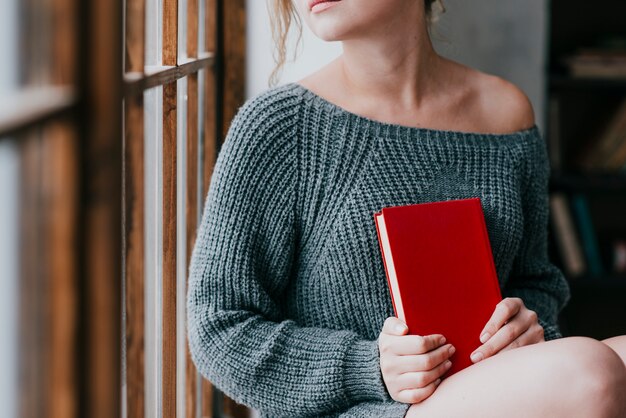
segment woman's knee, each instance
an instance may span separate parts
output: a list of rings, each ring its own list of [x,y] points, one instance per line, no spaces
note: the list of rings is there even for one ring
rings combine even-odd
[[[621,336],[616,336],[602,340],[601,342],[608,346],[619,355],[626,366],[626,335],[619,335]]]
[[[610,347],[595,339],[584,337],[569,337],[567,342],[569,346],[563,353],[569,371],[568,375],[572,380],[564,383],[577,392],[584,408],[589,410],[590,416],[599,417],[621,417],[626,416],[626,368],[620,357]]]
[[[497,417],[504,416],[525,417],[532,416],[602,418],[626,417],[624,393],[626,373],[619,357],[608,347],[599,341],[583,337],[570,337],[549,342],[522,347],[507,351],[482,361],[444,380],[432,396],[421,403],[413,406],[409,411],[416,416],[482,416]]]

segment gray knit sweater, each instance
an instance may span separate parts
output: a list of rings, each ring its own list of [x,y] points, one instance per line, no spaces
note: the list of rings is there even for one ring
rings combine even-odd
[[[537,311],[547,339],[560,338],[556,317],[569,298],[569,288],[562,272],[547,259],[547,240],[549,163],[545,144],[537,126],[503,135],[418,128],[380,122],[347,111],[294,82],[267,90],[248,100],[239,110],[218,155],[192,257],[187,298],[188,339],[193,360],[200,373],[235,401],[260,410],[262,417],[403,417],[410,405],[392,400],[381,377],[377,339],[385,319],[394,315],[372,214],[387,206],[473,197],[481,198],[497,273],[503,295],[521,297],[528,308]]]

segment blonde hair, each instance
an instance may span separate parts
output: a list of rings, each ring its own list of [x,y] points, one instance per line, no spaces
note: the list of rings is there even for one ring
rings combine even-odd
[[[299,45],[302,38],[302,22],[292,3],[293,0],[268,0],[268,5],[273,42],[275,48],[273,52],[274,60],[276,64],[270,76],[269,80],[270,86],[275,86],[278,81],[279,74],[287,59],[287,48],[288,34],[292,24],[294,21],[298,33],[296,45]],[[424,0],[426,19],[429,31],[434,23],[438,20],[440,15],[446,11],[443,0]],[[437,2],[439,6],[439,11],[435,13],[433,6]],[[297,47],[294,51],[293,60],[297,55]]]

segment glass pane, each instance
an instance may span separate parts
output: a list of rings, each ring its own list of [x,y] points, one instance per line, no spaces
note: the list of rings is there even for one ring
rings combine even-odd
[[[17,249],[19,245],[18,232],[19,170],[19,157],[15,144],[8,139],[0,139],[0,195],[4,199],[0,207],[0,271],[0,333],[3,337],[0,346],[0,368],[2,372],[0,376],[0,405],[2,405],[3,415],[9,418],[17,417],[18,388],[17,371],[17,346],[18,336],[17,327],[19,268],[18,264],[19,256]]]
[[[162,61],[162,36],[163,4],[162,0],[146,0],[145,6],[146,14],[145,59],[145,66],[161,65]]]
[[[187,0],[178,0],[178,50],[177,48],[178,56],[178,62],[179,64],[185,61],[187,57]]]
[[[198,5],[198,17],[197,15],[198,23],[198,52],[202,52],[206,50],[205,35],[205,26],[206,18],[205,20],[206,6],[206,1],[202,0],[199,0]]]
[[[204,200],[202,194],[203,187],[202,176],[203,146],[204,114],[204,105],[203,100],[204,94],[205,70],[201,69],[198,73],[198,94],[197,113],[198,117],[197,124],[197,146],[196,165],[197,169],[195,174],[196,178],[196,229],[200,224],[202,213],[202,205]],[[201,392],[202,378],[200,374],[196,372],[195,393],[195,401],[196,409],[199,418],[201,412],[201,405],[202,397]],[[192,247],[187,250],[192,252]],[[204,4],[204,0],[199,3]]]
[[[177,191],[177,273],[176,277],[177,285],[176,319],[177,323],[177,362],[176,366],[177,374],[177,416],[185,417],[185,382],[186,360],[186,341],[185,328],[186,286],[187,261],[186,250],[186,182],[187,160],[187,105],[188,101],[187,88],[187,76],[177,80]]]
[[[17,373],[18,357],[18,334],[17,327],[19,269],[18,238],[19,164],[19,156],[16,145],[9,139],[0,137],[0,194],[4,202],[0,205],[0,275],[0,333],[3,337],[0,349],[0,404],[6,417],[10,418],[17,417],[18,387]],[[0,98],[6,98],[18,88],[19,63],[17,51],[18,41],[18,0],[3,0],[0,16],[0,51],[3,51],[4,63],[0,72]]]
[[[25,0],[22,4],[20,11],[22,19],[16,21],[20,23],[19,32],[21,38],[19,43],[23,48],[20,58],[22,68],[20,84],[29,85],[41,85],[50,83],[51,57],[51,43],[54,37],[50,36],[53,32],[51,27],[50,16],[51,9],[49,4],[44,4],[43,0]]]
[[[162,418],[161,402],[162,360],[162,306],[162,198],[163,194],[162,169],[162,134],[163,92],[162,87],[157,87],[144,92],[144,123],[145,141],[144,145],[145,155],[144,165],[145,203],[145,341],[145,405],[146,417]]]
[[[205,114],[206,88],[205,90],[206,76],[206,69],[201,69],[198,73],[198,153],[198,169],[197,192],[198,199],[197,206],[197,225],[200,225],[204,201],[203,190],[204,186],[203,173],[204,160],[205,156],[204,151]]]
[[[0,13],[0,51],[3,51],[4,58],[2,68],[0,71],[0,97],[7,97],[9,93],[17,89],[18,85],[19,64],[17,51],[18,43],[18,29],[17,24],[19,21],[17,17],[18,13],[18,0],[3,0],[2,8],[2,13]]]

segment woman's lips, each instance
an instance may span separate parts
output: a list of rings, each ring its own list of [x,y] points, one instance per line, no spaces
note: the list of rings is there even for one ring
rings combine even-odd
[[[310,4],[310,9],[312,13],[318,13],[331,7],[340,1],[341,0],[313,0]]]

